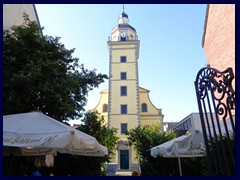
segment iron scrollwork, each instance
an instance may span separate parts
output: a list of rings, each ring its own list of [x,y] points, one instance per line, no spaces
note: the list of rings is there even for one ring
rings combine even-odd
[[[220,72],[219,70],[209,67],[205,67],[200,70],[196,76],[195,85],[200,117],[206,149],[208,162],[211,174],[214,175],[231,175],[235,174],[235,149],[233,144],[235,143],[235,128],[233,116],[233,112],[235,111],[235,92],[232,87],[232,83],[234,76],[232,68],[228,68],[224,71]],[[231,128],[232,130],[228,129]]]
[[[228,112],[227,109],[234,110],[235,110],[235,92],[232,87],[232,81],[234,78],[234,76],[232,68],[229,68],[224,71],[220,72],[219,70],[213,68],[207,67],[205,67],[200,70],[197,75],[196,80],[197,85],[196,90],[198,94],[200,99],[204,99],[209,90],[210,91],[214,93],[212,93],[213,98],[217,101],[217,109],[216,113],[222,116],[222,119],[224,119],[228,116]]]

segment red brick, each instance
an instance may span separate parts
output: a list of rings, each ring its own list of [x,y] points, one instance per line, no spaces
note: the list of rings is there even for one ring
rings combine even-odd
[[[210,4],[207,16],[205,20],[206,25],[205,30],[205,35],[203,38],[203,45],[206,55],[207,59],[207,63],[212,67],[222,71],[228,68],[228,67],[232,67],[235,75],[235,4]],[[233,85],[235,90],[235,79]]]

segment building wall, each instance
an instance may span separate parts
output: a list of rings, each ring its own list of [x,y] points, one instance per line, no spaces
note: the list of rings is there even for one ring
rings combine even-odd
[[[172,127],[178,123],[179,122],[174,122],[170,121],[172,122],[163,122],[163,132],[167,132],[167,131],[171,130]]]
[[[140,109],[140,125],[142,126],[153,125],[153,124],[162,126],[163,122],[163,115],[161,109],[157,109],[152,103],[149,98],[149,90],[140,87],[139,89]],[[136,165],[138,162],[136,158],[136,154],[134,150],[130,148],[125,145],[118,144],[118,149],[115,153],[117,155],[113,157],[110,164],[107,166],[110,170],[111,168],[115,169],[118,168],[119,164],[117,166],[116,163],[120,161],[119,160],[118,150],[127,149],[129,149],[130,157],[130,167],[137,169]],[[105,90],[100,92],[101,96],[100,100],[98,104],[92,111],[97,111],[100,113],[100,117],[103,114],[106,124],[107,122],[108,113],[103,112],[103,106],[104,104],[108,104],[108,90]],[[128,130],[136,127],[139,126],[135,123],[129,123],[129,121],[131,122],[131,120],[132,116],[127,115],[123,118],[119,116],[116,120],[116,121],[112,122],[112,127],[119,128],[117,129],[121,130],[120,123],[128,123]],[[117,136],[119,136],[121,140],[127,140],[127,139],[126,135],[122,134],[118,130]],[[147,106],[147,112],[142,112],[141,109],[141,104],[146,102]],[[161,130],[163,131],[163,127]]]
[[[202,127],[200,118],[200,114],[198,113],[193,113],[191,114],[192,116],[192,126],[190,130],[191,132],[195,132],[193,131],[198,130],[202,132]]]
[[[139,87],[140,105],[140,125],[142,126],[149,125],[158,124],[162,126],[163,122],[164,114],[163,116],[162,111],[161,109],[157,109],[152,103],[149,97],[149,90]],[[101,96],[100,100],[98,104],[92,111],[98,111],[100,114],[104,116],[104,118],[106,121],[107,122],[108,113],[103,112],[103,106],[104,104],[108,104],[108,90],[105,90],[100,92]],[[141,107],[142,102],[147,104],[147,112],[142,112]],[[125,135],[122,135],[118,134],[122,137],[125,137]],[[135,126],[131,127],[134,128],[134,127]],[[162,130],[163,132],[163,129]]]
[[[119,130],[117,135],[122,139],[126,139],[126,135],[120,132],[122,123],[128,123],[128,130],[138,126],[138,110],[139,112],[138,105],[138,87],[137,82],[138,78],[137,74],[136,57],[136,50],[135,46],[140,42],[122,43],[117,42],[110,44],[109,42],[109,47],[111,51],[111,61],[110,65],[111,73],[110,80],[109,78],[111,93],[110,93],[109,116],[109,126],[119,129]],[[121,96],[120,87],[123,86],[127,86],[127,96]],[[127,114],[121,114],[121,107],[120,109],[121,104],[127,104]],[[121,72],[127,72],[127,80],[121,80],[120,75]],[[127,63],[120,63],[120,56],[127,56]]]
[[[127,136],[121,132],[121,124],[127,124],[127,130],[133,129],[139,125],[139,106],[138,77],[138,67],[137,65],[139,49],[139,41],[108,41],[108,47],[110,55],[110,63],[109,86],[108,107],[108,127],[117,129],[117,135],[120,139],[120,141],[125,142],[127,141]],[[120,150],[129,150],[129,168],[132,168],[132,164],[137,164],[138,162],[136,158],[135,153],[132,149],[124,144],[118,143],[118,150],[112,163],[117,163],[120,170]],[[127,86],[127,96],[121,96],[121,86]],[[127,105],[127,113],[122,115],[121,111],[121,105]],[[127,79],[121,79],[120,72],[127,72]],[[126,62],[121,62],[121,56],[126,56]],[[111,36],[114,36],[115,32],[112,32]]]
[[[202,133],[202,129],[200,117],[199,113],[192,113],[180,121],[171,128],[174,132],[179,131],[188,131],[193,133],[194,132],[197,130],[201,131]]]
[[[128,15],[123,11],[120,15],[118,25],[112,30],[111,35],[107,43],[109,52],[109,77],[108,100],[105,93],[101,93],[101,99],[97,106],[93,111],[98,110],[101,114],[103,105],[108,101],[108,114],[104,113],[108,118],[108,127],[117,129],[117,136],[120,138],[118,142],[118,148],[115,156],[107,166],[110,170],[125,169],[130,169],[128,170],[139,168],[139,164],[135,150],[127,145],[127,135],[121,130],[126,130],[128,131],[137,127],[140,125],[160,124],[161,126],[163,116],[160,109],[155,108],[149,99],[148,94],[148,90],[139,87],[138,70],[138,63],[140,42],[137,38],[136,30],[128,24]],[[141,112],[141,104],[146,102],[147,108],[147,112]],[[121,73],[126,73],[126,77],[121,77]],[[126,94],[121,94],[121,91],[126,92]],[[123,107],[122,111],[121,113],[121,107]]]
[[[103,106],[106,104],[108,107],[108,91],[107,89],[105,90],[100,92],[101,95],[100,100],[96,107],[92,110],[90,111],[97,111],[100,115],[101,116],[105,117],[104,118],[105,123],[108,124],[108,112],[103,112]]]
[[[162,128],[161,131],[163,131],[163,117],[161,109],[157,109],[152,103],[150,100],[149,95],[149,90],[148,90],[141,88],[139,89],[140,95],[140,125],[143,126],[157,124]],[[144,102],[147,106],[147,112],[142,112],[142,105]]]
[[[215,68],[221,71],[223,71],[230,67],[233,69],[233,73],[235,77],[235,74],[235,4],[208,4],[206,11],[205,23],[203,37],[202,41],[202,45],[205,51],[207,59],[207,63],[210,67]],[[220,98],[222,94],[215,91],[215,97]],[[232,82],[232,87],[235,91],[235,78],[234,78]],[[220,101],[225,103],[227,95]],[[235,114],[235,109],[230,113]],[[219,115],[220,120],[223,117]],[[229,116],[227,114],[227,119]]]
[[[235,75],[235,4],[210,4],[207,8],[206,13],[205,24],[203,38],[202,45],[205,51],[207,59],[207,63],[210,67],[215,68],[221,71],[225,70],[229,67],[232,67]],[[233,85],[235,90],[235,79]]]
[[[29,19],[32,21],[37,21],[40,25],[38,18],[36,10],[34,5],[32,4],[3,4],[3,28],[6,29],[10,29],[11,26],[16,25],[21,25],[23,22],[23,12],[25,12],[29,15]]]
[[[197,130],[198,130],[201,132],[203,132],[201,123],[200,114],[198,113],[192,113],[177,123],[170,129],[174,131],[175,132],[180,131],[184,131],[184,135],[186,131],[192,132],[192,133]],[[216,120],[216,114],[213,113],[212,115],[210,113],[204,114],[209,120],[210,120],[212,117],[215,129],[217,134],[219,134],[219,132],[218,128],[222,129],[221,130],[222,134],[226,133],[224,123],[220,118],[219,120],[219,128]],[[225,119],[227,120],[225,121],[228,128],[229,132],[233,131],[232,128],[231,123],[229,119]],[[213,126],[212,121],[209,121],[210,131],[211,129],[212,135],[213,133]],[[233,116],[233,122],[235,126],[235,116]],[[208,130],[207,133],[208,135]]]

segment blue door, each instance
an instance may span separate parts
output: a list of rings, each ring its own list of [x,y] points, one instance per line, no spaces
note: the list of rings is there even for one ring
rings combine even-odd
[[[120,169],[129,169],[129,150],[120,150]]]

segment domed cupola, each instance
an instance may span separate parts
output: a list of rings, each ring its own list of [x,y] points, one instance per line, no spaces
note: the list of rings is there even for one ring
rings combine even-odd
[[[121,13],[120,17],[124,17],[128,18],[128,16],[123,10],[123,13]]]
[[[129,26],[129,21],[128,16],[124,11],[124,4],[123,6],[123,10],[121,14],[119,15],[118,22],[117,26],[114,28],[113,29],[111,33],[111,38],[108,39],[111,41],[132,41],[137,40],[137,36],[136,31],[130,24]]]
[[[118,23],[121,24],[128,24],[129,22],[128,16],[124,11],[120,14]]]

